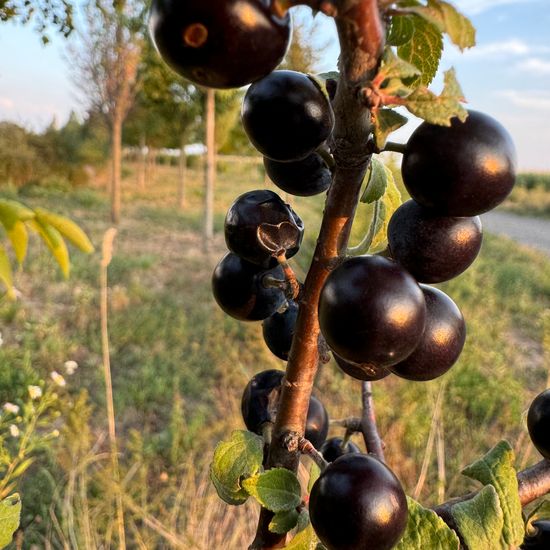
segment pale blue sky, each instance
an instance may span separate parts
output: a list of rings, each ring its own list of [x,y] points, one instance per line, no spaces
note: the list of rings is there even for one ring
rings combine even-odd
[[[447,45],[441,68],[455,67],[470,107],[486,112],[499,119],[511,132],[518,148],[520,167],[525,170],[550,170],[550,0],[456,0],[455,4],[471,16],[478,31],[478,47],[464,54]],[[71,109],[82,111],[78,93],[72,82],[65,41],[55,37],[49,46],[44,47],[31,29],[10,24],[0,24],[0,119],[9,119],[33,129],[40,129],[55,117],[60,122],[64,121]],[[327,48],[322,63],[322,71],[335,68],[338,53],[335,41],[333,47]],[[327,19],[320,27],[323,40],[333,32],[333,22]],[[415,125],[410,122],[409,129],[402,131],[394,137],[404,139]]]

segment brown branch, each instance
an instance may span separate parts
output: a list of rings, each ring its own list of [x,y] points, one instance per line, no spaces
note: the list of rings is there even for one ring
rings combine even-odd
[[[292,345],[268,459],[268,467],[283,467],[293,471],[297,470],[300,455],[297,445],[289,449],[287,442],[290,433],[303,436],[311,392],[319,360],[318,346],[319,326],[317,309],[321,290],[330,272],[337,265],[346,249],[363,179],[370,159],[363,144],[367,142],[371,131],[369,111],[357,99],[357,87],[372,77],[379,61],[377,53],[383,50],[384,33],[379,31],[382,26],[376,0],[340,0],[336,5],[339,12],[346,16],[335,18],[341,46],[340,66],[341,76],[333,103],[335,114],[335,125],[330,144],[336,165],[332,184],[328,194],[321,229],[311,265],[305,281]],[[273,514],[262,508],[255,539],[250,549],[267,549],[284,547],[286,536],[272,533],[267,529]],[[353,10],[363,16],[357,24],[349,19]],[[371,38],[372,45],[366,48],[366,35],[371,29],[376,29]]]
[[[372,390],[372,382],[365,380],[362,384],[362,392],[363,412],[361,424],[361,429],[368,453],[373,455],[384,463],[385,461],[383,445],[377,428]]]

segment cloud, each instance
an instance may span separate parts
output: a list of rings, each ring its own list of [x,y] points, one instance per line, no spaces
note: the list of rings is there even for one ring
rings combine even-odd
[[[538,76],[550,74],[550,61],[534,57],[528,59],[517,64],[516,68],[521,71],[528,72]]]
[[[516,38],[512,38],[507,40],[491,42],[477,46],[471,50],[467,50],[466,55],[473,57],[491,57],[495,56],[522,55],[526,55],[531,52],[532,46],[528,45],[525,41]]]
[[[459,9],[470,15],[476,15],[504,5],[522,5],[530,3],[538,0],[456,0],[454,2]]]
[[[519,90],[509,89],[496,92],[497,95],[506,99],[515,106],[532,111],[550,111],[550,91],[544,90]]]

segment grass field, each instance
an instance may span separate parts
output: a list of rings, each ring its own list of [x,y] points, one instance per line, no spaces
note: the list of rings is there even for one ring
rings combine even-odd
[[[225,250],[221,233],[225,212],[238,193],[264,186],[263,170],[254,166],[240,170],[223,165],[217,179],[215,223],[217,234],[211,250],[205,251],[202,239],[202,181],[200,172],[191,170],[188,175],[187,202],[182,212],[175,208],[177,170],[159,166],[147,189],[138,189],[130,166],[124,184],[122,221],[116,238],[114,258],[109,270],[111,359],[125,495],[126,527],[130,548],[242,548],[249,542],[256,513],[254,507],[228,512],[216,499],[205,475],[215,443],[231,430],[242,427],[239,410],[241,391],[251,375],[263,369],[285,367],[263,344],[260,323],[239,323],[221,313],[210,294],[210,274]],[[89,232],[98,251],[91,256],[74,253],[72,279],[64,282],[54,263],[38,242],[32,241],[30,257],[15,283],[22,296],[16,303],[0,302],[0,328],[4,342],[0,350],[0,402],[22,400],[27,388],[70,359],[81,366],[70,380],[66,409],[61,416],[69,422],[54,446],[41,452],[37,461],[20,482],[27,522],[22,547],[75,548],[108,548],[114,532],[111,470],[103,457],[107,447],[99,320],[99,261],[102,235],[107,228],[108,199],[101,188],[66,190],[31,188],[17,198],[31,205],[40,205],[71,216]],[[441,287],[459,304],[468,322],[468,341],[459,363],[441,380],[419,384],[390,377],[374,385],[377,411],[389,463],[411,494],[416,485],[425,453],[437,395],[443,392],[439,438],[427,460],[429,466],[420,499],[428,505],[470,487],[458,472],[503,437],[515,444],[520,466],[537,459],[525,437],[522,416],[534,395],[546,387],[548,375],[548,345],[550,294],[550,259],[501,238],[486,236],[480,257],[468,272]],[[334,419],[360,413],[360,384],[344,376],[331,363],[321,368],[315,390]],[[292,198],[293,207],[306,222],[306,241],[295,262],[299,275],[307,268],[322,210],[322,198]],[[366,223],[367,208],[360,209],[358,226]]]

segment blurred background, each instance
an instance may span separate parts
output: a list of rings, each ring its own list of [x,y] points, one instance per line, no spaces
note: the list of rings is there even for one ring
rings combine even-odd
[[[66,281],[41,240],[31,237],[28,259],[15,275],[16,301],[0,297],[0,498],[17,490],[23,497],[22,523],[13,548],[121,548],[117,506],[124,510],[124,532],[127,548],[245,549],[252,539],[258,511],[254,504],[231,509],[218,500],[208,480],[208,468],[216,442],[242,426],[239,403],[244,385],[258,371],[286,366],[264,346],[260,323],[240,323],[223,314],[210,295],[211,271],[225,252],[222,221],[229,206],[240,193],[257,188],[277,189],[266,177],[261,158],[250,145],[240,125],[239,112],[244,90],[215,92],[216,182],[205,178],[205,92],[168,71],[153,50],[144,27],[146,6],[135,0],[119,3],[125,18],[119,18],[109,2],[73,6],[60,2],[31,2],[32,13],[18,0],[0,6],[0,196],[71,217],[88,233],[97,250],[90,256],[71,250],[72,274]],[[524,413],[535,395],[550,385],[550,155],[550,42],[547,32],[550,16],[546,0],[462,0],[455,3],[471,17],[478,30],[478,48],[463,54],[447,45],[441,68],[455,67],[470,107],[497,117],[515,138],[521,175],[511,197],[486,220],[487,230],[481,256],[465,274],[441,286],[464,311],[469,337],[459,363],[443,378],[427,383],[414,383],[390,377],[374,384],[377,415],[388,461],[409,492],[427,506],[472,488],[459,471],[505,437],[515,448],[520,468],[538,460],[524,428]],[[293,41],[284,67],[315,73],[336,69],[338,45],[332,21],[297,8]],[[108,322],[119,466],[111,461],[100,308],[102,240],[113,216],[119,220],[108,277]],[[315,391],[334,419],[360,414],[360,383],[342,374],[332,362],[321,368]],[[306,237],[294,264],[299,277],[305,276],[316,238],[325,197],[299,198],[282,195],[305,221]],[[120,155],[120,207],[112,211],[113,155]],[[360,206],[351,240],[358,243],[369,221],[369,207]],[[397,155],[384,155],[405,198]],[[413,120],[391,139],[404,142],[418,122]],[[113,489],[117,466],[120,470],[120,492]],[[214,189],[212,203],[205,201],[207,185]],[[121,88],[115,75],[126,74]]]

